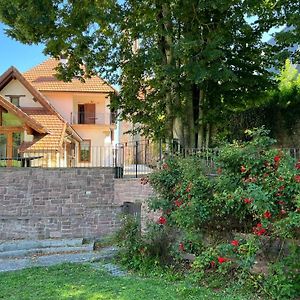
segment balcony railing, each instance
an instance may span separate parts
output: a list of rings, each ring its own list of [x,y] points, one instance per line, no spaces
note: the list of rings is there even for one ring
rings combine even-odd
[[[80,112],[76,113],[71,113],[70,119],[70,123],[73,124],[88,124],[107,125],[114,124],[112,119],[111,114],[103,113]]]

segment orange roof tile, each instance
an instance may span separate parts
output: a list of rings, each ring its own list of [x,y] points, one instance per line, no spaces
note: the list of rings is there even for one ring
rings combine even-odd
[[[59,60],[53,59],[49,59],[44,62],[34,67],[23,74],[26,79],[39,91],[52,91],[75,92],[98,92],[103,93],[114,92],[115,90],[101,78],[97,76],[92,76],[91,78],[87,78],[84,83],[77,79],[74,79],[70,82],[66,82],[59,80],[55,77],[56,72],[55,68],[58,66]]]
[[[40,133],[46,133],[49,131],[37,120],[33,119],[27,114],[22,110],[10,102],[0,95],[0,106],[4,108],[20,118],[30,127],[36,131]]]
[[[41,124],[50,131],[48,135],[42,136],[39,140],[32,144],[28,144],[29,147],[25,150],[28,152],[35,151],[60,150],[62,143],[63,137],[65,133],[66,127],[66,123],[64,122],[56,115],[43,108],[22,108],[23,111],[33,119]]]

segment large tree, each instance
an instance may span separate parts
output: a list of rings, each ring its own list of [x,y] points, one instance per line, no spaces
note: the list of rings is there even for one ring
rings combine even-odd
[[[59,68],[61,78],[69,80],[75,76],[88,76],[96,73],[106,77],[108,81],[121,86],[120,94],[114,98],[113,106],[120,109],[122,118],[140,124],[141,131],[147,135],[170,140],[177,137],[182,144],[192,147],[208,145],[212,130],[232,111],[256,105],[273,82],[271,67],[279,64],[288,54],[281,50],[295,42],[299,28],[299,6],[296,0],[152,0],[127,0],[120,2],[113,0],[83,0],[79,1],[63,0],[1,0],[0,5],[0,20],[8,26],[7,34],[25,43],[44,43],[45,53],[58,58],[61,54],[68,55],[68,64]],[[290,31],[285,35],[280,34],[276,46],[262,41],[263,34],[279,25],[290,25]],[[132,46],[135,42],[139,44],[138,50]]]

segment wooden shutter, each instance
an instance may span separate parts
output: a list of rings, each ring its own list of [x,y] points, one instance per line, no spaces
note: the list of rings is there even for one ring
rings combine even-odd
[[[84,123],[87,124],[95,124],[95,117],[96,119],[95,112],[95,104],[84,104],[84,114],[85,118]]]

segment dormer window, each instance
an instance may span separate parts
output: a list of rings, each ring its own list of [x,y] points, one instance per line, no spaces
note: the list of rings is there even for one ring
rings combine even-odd
[[[9,101],[13,104],[18,107],[20,107],[20,99],[21,97],[25,97],[25,95],[4,95],[9,98]]]

